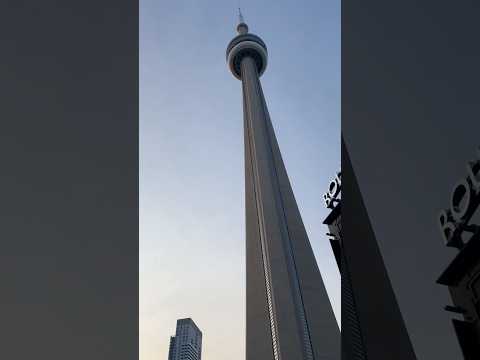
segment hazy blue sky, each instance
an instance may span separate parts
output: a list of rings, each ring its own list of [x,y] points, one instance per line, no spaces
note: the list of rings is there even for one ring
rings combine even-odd
[[[251,32],[258,34],[266,42],[269,53],[269,65],[261,80],[277,137],[298,204],[337,317],[340,309],[339,276],[322,221],[326,215],[322,195],[340,165],[340,2],[333,0],[314,1],[192,0],[140,0],[140,335],[140,360],[167,360],[169,336],[174,333],[176,318],[191,316],[203,332],[203,360],[244,360],[245,297],[245,251],[243,125],[240,82],[229,73],[225,60],[225,48],[235,33],[237,7],[240,5]]]

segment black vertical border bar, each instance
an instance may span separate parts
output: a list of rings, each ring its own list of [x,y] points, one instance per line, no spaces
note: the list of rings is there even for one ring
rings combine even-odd
[[[0,359],[83,359],[138,359],[138,121],[138,35],[139,15],[138,2],[122,0],[42,1],[3,1],[0,11],[1,64],[0,69],[0,213]]]
[[[418,1],[410,0],[391,2],[376,0],[363,1],[343,0],[342,5],[342,133],[369,220],[414,351],[418,359],[463,359],[462,352],[451,320],[462,316],[446,312],[444,306],[453,304],[448,288],[435,282],[457,254],[456,249],[445,247],[438,221],[440,211],[449,207],[451,192],[455,183],[466,176],[466,162],[475,159],[480,140],[480,103],[478,95],[480,52],[478,43],[480,8],[477,2],[469,0],[453,3],[438,1]],[[348,211],[347,186],[354,181],[342,170],[343,201],[342,214],[344,237],[353,234],[354,214]],[[371,290],[371,303],[381,301],[380,291]],[[386,330],[392,325],[381,319],[377,319]],[[345,238],[345,242],[363,240]],[[365,270],[370,265],[365,261]]]

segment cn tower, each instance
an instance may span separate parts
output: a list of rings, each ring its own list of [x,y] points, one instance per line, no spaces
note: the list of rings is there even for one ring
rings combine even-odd
[[[290,184],[273,129],[259,78],[267,67],[268,54],[266,45],[261,38],[248,32],[248,27],[240,13],[240,19],[237,29],[238,35],[231,40],[226,51],[227,63],[233,75],[242,82],[243,100],[245,155],[246,255],[246,360],[340,360],[340,333]]]

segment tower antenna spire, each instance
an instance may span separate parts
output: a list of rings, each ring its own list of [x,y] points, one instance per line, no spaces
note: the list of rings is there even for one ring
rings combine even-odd
[[[244,23],[245,23],[244,20],[243,16],[241,12],[241,8],[239,6],[238,10],[239,18],[239,24]]]
[[[248,27],[245,22],[240,7],[238,9],[239,22],[237,26],[237,32],[240,34],[244,34],[248,33]]]

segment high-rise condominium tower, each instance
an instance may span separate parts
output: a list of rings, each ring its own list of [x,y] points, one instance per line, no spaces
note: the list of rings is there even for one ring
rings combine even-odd
[[[228,45],[226,54],[228,64],[233,75],[242,82],[243,96],[245,152],[246,218],[246,270],[247,274],[246,311],[246,360],[340,360],[340,336],[338,327],[289,182],[270,119],[259,78],[267,67],[267,47],[259,37],[248,32],[248,27],[240,15],[240,22],[237,27],[238,35]]]
[[[201,360],[202,333],[193,321],[193,320],[189,318],[177,320],[176,330],[176,334],[170,338],[170,344],[168,360]]]

